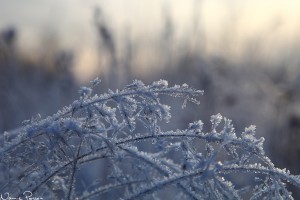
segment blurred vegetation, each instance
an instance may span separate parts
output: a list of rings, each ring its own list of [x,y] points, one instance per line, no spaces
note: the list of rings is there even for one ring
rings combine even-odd
[[[249,46],[249,54],[245,56],[245,60],[237,65],[229,59],[219,56],[205,56],[203,49],[205,45],[205,35],[200,26],[192,28],[193,32],[179,41],[174,38],[175,26],[167,10],[164,10],[164,25],[160,35],[153,44],[150,40],[151,47],[155,46],[156,55],[161,55],[155,62],[146,56],[139,58],[135,57],[141,47],[146,48],[148,44],[130,36],[130,31],[124,32],[124,39],[121,44],[116,39],[114,31],[102,10],[96,9],[93,24],[98,35],[99,57],[108,60],[107,65],[108,70],[104,73],[97,75],[103,80],[101,89],[110,88],[117,88],[136,78],[148,83],[161,78],[167,80],[172,84],[186,83],[198,89],[203,89],[206,94],[202,97],[200,107],[194,106],[187,107],[189,111],[183,113],[172,120],[178,128],[186,127],[187,123],[197,118],[209,120],[209,116],[220,112],[224,116],[233,119],[237,131],[242,131],[243,127],[253,124],[257,125],[258,135],[266,137],[267,151],[277,167],[290,169],[293,174],[300,174],[300,129],[300,63],[290,63],[286,60],[272,67],[267,67],[266,63],[257,60],[253,45]],[[33,61],[21,55],[16,47],[16,42],[18,38],[18,31],[14,26],[1,31],[0,38],[0,132],[18,127],[22,121],[39,113],[44,117],[53,113],[65,105],[70,104],[77,95],[78,84],[72,73],[74,55],[70,52],[56,49],[50,58]],[[148,69],[146,73],[139,73],[137,59],[141,59]],[[295,199],[300,198],[300,194],[296,194]],[[179,109],[172,112],[180,112]],[[157,64],[161,65],[158,70]]]
[[[21,55],[16,47],[16,42],[18,38],[18,33],[16,29],[12,27],[6,29],[1,31],[0,36],[0,91],[1,95],[0,102],[0,132],[16,128],[20,125],[22,121],[38,114],[38,113],[45,117],[53,113],[61,107],[70,103],[76,96],[78,86],[71,72],[73,58],[71,53],[58,50],[52,58],[35,61]]]

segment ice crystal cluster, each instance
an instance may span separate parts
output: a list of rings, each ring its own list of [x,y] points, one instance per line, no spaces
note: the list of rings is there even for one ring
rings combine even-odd
[[[276,168],[264,152],[263,147],[264,138],[255,138],[255,126],[248,127],[241,133],[236,133],[231,120],[223,117],[219,114],[211,116],[210,125],[205,126],[201,120],[188,124],[184,130],[162,130],[163,124],[171,121],[170,106],[162,102],[171,97],[183,99],[183,108],[187,102],[200,103],[197,99],[203,92],[192,88],[185,84],[168,87],[168,81],[162,80],[146,85],[140,81],[135,81],[121,90],[111,91],[101,95],[93,94],[94,87],[98,84],[99,80],[91,81],[91,87],[82,87],[79,92],[80,98],[50,117],[43,119],[39,116],[25,122],[23,126],[12,132],[6,132],[1,136],[0,165],[0,194],[12,197],[22,197],[25,191],[31,191],[32,195],[48,199],[202,199],[293,199],[292,194],[286,188],[289,183],[300,187],[300,176],[291,175],[289,171]],[[248,185],[239,184],[243,178],[248,180]]]

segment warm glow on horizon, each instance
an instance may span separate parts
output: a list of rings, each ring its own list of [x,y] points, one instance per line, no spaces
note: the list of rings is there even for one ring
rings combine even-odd
[[[217,54],[217,53],[234,56],[242,56],[250,45],[259,42],[259,46],[256,50],[261,51],[260,53],[276,54],[291,48],[298,48],[299,44],[300,22],[300,2],[295,0],[283,1],[260,0],[250,1],[236,1],[232,0],[230,4],[221,3],[219,0],[215,0],[211,1],[207,1],[203,5],[204,25],[204,29],[208,38],[205,39],[212,45],[208,45],[208,52],[212,54]]]
[[[220,0],[180,0],[176,1],[168,0],[155,0],[147,2],[138,0],[130,0],[126,1],[114,0],[103,3],[95,0],[82,1],[78,0],[74,1],[68,0],[36,1],[17,2],[13,0],[7,1],[2,0],[0,10],[0,28],[2,29],[8,26],[14,26],[20,31],[18,42],[21,50],[26,51],[30,50],[39,52],[38,48],[44,48],[42,43],[43,35],[53,33],[62,48],[74,50],[77,58],[75,65],[76,72],[80,74],[84,71],[96,69],[99,53],[95,53],[99,46],[93,19],[95,8],[100,7],[102,11],[104,18],[111,29],[117,42],[122,42],[127,33],[133,43],[139,42],[144,45],[137,46],[139,58],[133,58],[138,64],[148,62],[147,55],[151,55],[151,59],[157,57],[154,41],[159,45],[164,26],[166,17],[170,17],[173,28],[173,41],[186,41],[190,43],[204,41],[205,45],[200,47],[207,56],[218,56],[237,61],[242,60],[251,49],[262,59],[274,58],[273,63],[281,59],[281,55],[285,58],[293,55],[295,50],[300,48],[300,1],[294,0],[247,0],[243,1],[233,0],[224,1]],[[193,26],[197,26],[197,30],[193,33]]]

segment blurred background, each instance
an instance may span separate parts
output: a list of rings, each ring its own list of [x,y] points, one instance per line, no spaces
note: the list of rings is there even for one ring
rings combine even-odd
[[[104,1],[98,0],[31,0],[24,1],[16,0],[0,1],[0,132],[14,129],[22,125],[22,121],[40,114],[45,117],[54,113],[60,108],[78,98],[77,89],[96,77],[103,79],[99,92],[119,88],[135,79],[141,79],[145,84],[160,79],[167,79],[171,85],[186,83],[196,88],[206,90],[199,106],[189,106],[177,116],[178,108],[174,107],[173,123],[175,128],[186,128],[188,123],[200,119],[209,124],[209,116],[219,113],[233,120],[237,132],[242,132],[245,126],[253,124],[257,125],[257,134],[266,138],[265,148],[272,161],[279,167],[288,169],[295,174],[300,174],[300,87],[300,0],[243,0],[155,0],[149,1],[129,0],[125,1],[119,0]]]

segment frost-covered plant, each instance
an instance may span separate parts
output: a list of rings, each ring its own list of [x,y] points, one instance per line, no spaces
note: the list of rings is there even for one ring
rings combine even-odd
[[[39,196],[45,199],[98,199],[106,197],[108,199],[158,199],[164,198],[181,199],[293,199],[290,192],[286,188],[287,182],[300,188],[300,177],[291,175],[289,171],[276,168],[263,151],[263,138],[258,139],[254,136],[255,126],[248,127],[240,134],[236,133],[231,121],[218,114],[211,116],[211,126],[204,129],[202,121],[191,122],[185,130],[162,130],[162,123],[171,120],[170,106],[162,103],[161,96],[165,95],[184,99],[183,108],[188,101],[199,103],[195,98],[203,93],[190,87],[186,84],[169,87],[167,81],[161,80],[147,86],[140,81],[135,81],[121,90],[114,91],[99,95],[93,95],[93,89],[100,81],[95,79],[89,87],[81,87],[80,92],[80,98],[54,115],[43,119],[37,117],[30,120],[14,134],[6,132],[1,139],[0,162],[0,193],[17,197],[24,196],[24,192],[32,192],[33,196]],[[250,182],[246,187],[239,183],[237,176],[245,178],[248,173]],[[91,177],[87,175],[90,170],[95,175]],[[89,186],[83,186],[83,182],[88,182]],[[105,169],[105,174],[100,172]]]

